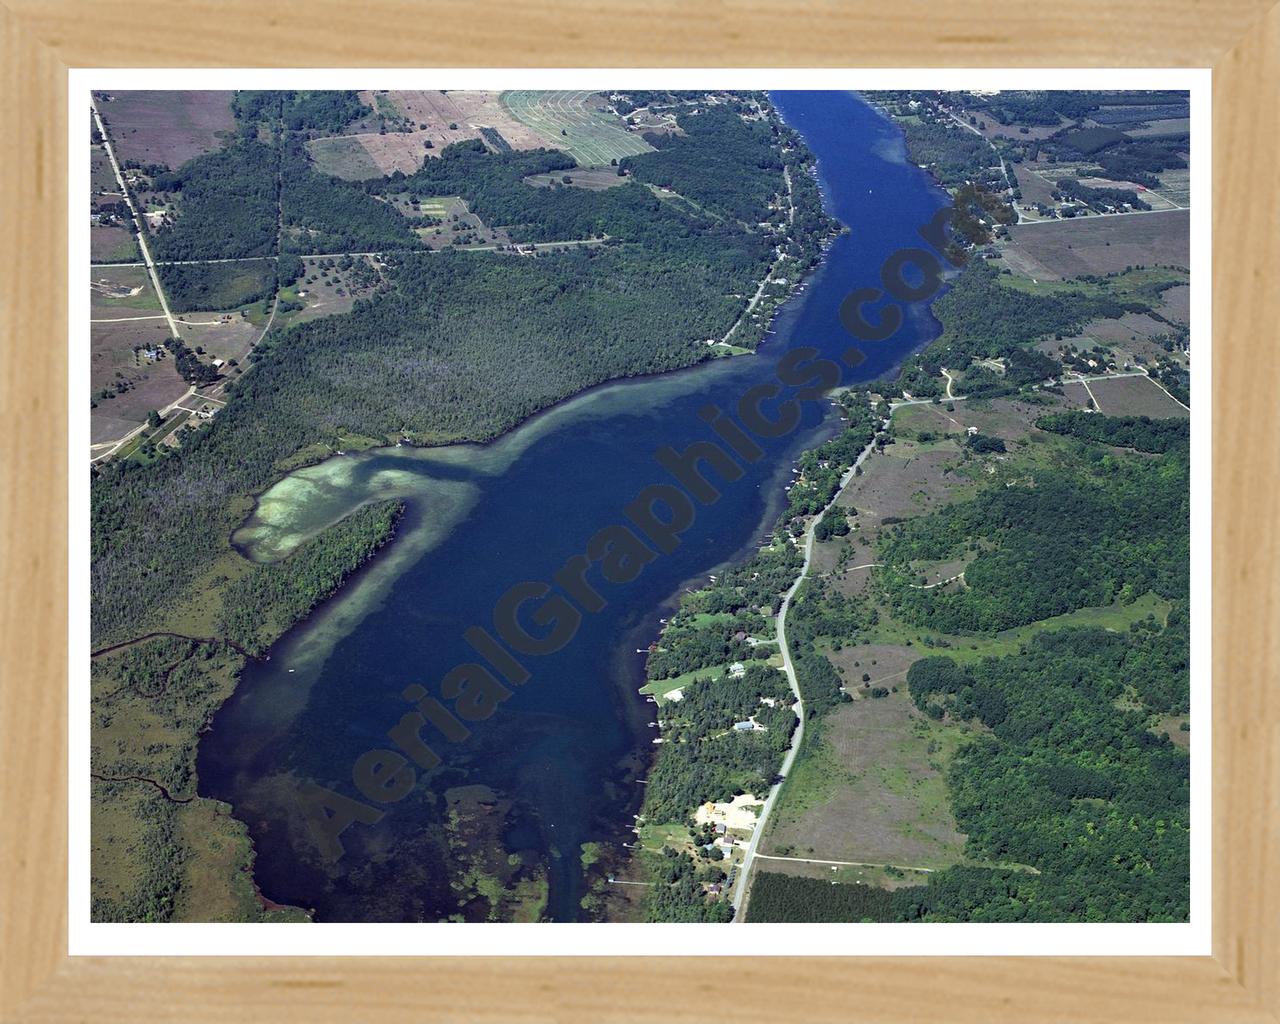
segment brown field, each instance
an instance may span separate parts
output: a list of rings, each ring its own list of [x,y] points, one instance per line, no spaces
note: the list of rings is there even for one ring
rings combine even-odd
[[[528,126],[515,119],[500,102],[500,93],[495,91],[454,91],[447,94],[447,98],[462,116],[461,122],[480,127],[491,127],[497,130],[514,150],[536,149],[546,147],[554,148],[554,141],[549,141]]]
[[[320,170],[345,179],[355,180],[388,175],[397,171],[408,174],[418,169],[427,158],[437,156],[449,144],[469,139],[484,139],[478,128],[489,127],[497,131],[513,149],[531,149],[549,145],[548,141],[510,116],[500,103],[496,92],[444,92],[436,90],[361,91],[361,100],[376,110],[394,111],[397,116],[407,119],[413,127],[407,132],[362,131],[346,135],[310,140],[307,145]],[[432,149],[426,149],[426,141],[432,142]]]
[[[166,91],[135,90],[98,95],[99,109],[106,123],[120,161],[136,160],[142,163],[162,163],[174,169],[195,156],[221,148],[225,134],[234,131],[234,119],[230,105],[233,92],[204,90]]]
[[[229,321],[223,321],[221,312],[190,312],[177,318],[183,323],[182,332],[183,338],[191,348],[203,347],[209,356],[228,362],[233,359],[243,363],[245,357],[262,332],[262,328],[237,313],[231,315]]]
[[[1148,416],[1154,418],[1165,418],[1188,417],[1190,412],[1181,405],[1152,381],[1144,377],[1124,378],[1089,382],[1089,387],[1096,399],[1100,412],[1108,415],[1125,416]]]
[[[99,262],[131,261],[140,259],[140,254],[132,233],[124,227],[92,225],[90,229],[90,255],[92,261]]]
[[[1157,308],[1157,312],[1171,320],[1184,324],[1190,324],[1190,301],[1191,291],[1189,285],[1178,285],[1163,291],[1162,296],[1163,303]]]
[[[1165,213],[1103,216],[1038,224],[1012,226],[1004,255],[1010,266],[1037,280],[1054,280],[1123,270],[1127,266],[1173,265],[1183,267],[1189,266],[1189,211],[1182,210]]]
[[[1190,118],[1175,118],[1152,121],[1145,126],[1137,128],[1126,128],[1124,133],[1132,137],[1148,137],[1165,135],[1182,134],[1190,131]]]
[[[177,373],[172,360],[167,358],[151,364],[143,356],[134,356],[134,345],[159,345],[169,335],[163,321],[143,321],[127,323],[90,325],[90,373],[91,395],[117,382],[121,375],[132,384],[131,388],[111,398],[99,399],[90,416],[91,443],[112,441],[144,422],[149,411],[161,408],[178,398],[188,389]]]
[[[961,730],[929,720],[912,706],[903,687],[883,699],[862,699],[841,706],[823,719],[804,765],[798,762],[777,809],[775,823],[762,843],[765,854],[939,869],[962,860],[964,840],[951,813],[943,772],[963,734]]]
[[[1053,185],[1024,162],[1014,165],[1014,172],[1022,193],[1024,203],[1030,203],[1037,202],[1052,206],[1056,202],[1052,197]]]

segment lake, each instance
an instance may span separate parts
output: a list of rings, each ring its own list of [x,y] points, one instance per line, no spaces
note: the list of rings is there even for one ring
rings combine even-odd
[[[851,230],[833,242],[822,266],[778,314],[772,334],[756,355],[716,360],[680,373],[605,385],[548,410],[491,444],[423,450],[396,448],[334,458],[293,475],[269,490],[235,540],[250,557],[277,558],[363,502],[400,495],[408,507],[399,537],[334,598],[275,645],[269,660],[251,665],[199,744],[200,794],[227,801],[247,824],[257,851],[255,879],[270,900],[311,908],[318,921],[432,921],[454,914],[483,920],[487,903],[482,897],[459,909],[458,889],[513,887],[535,875],[548,882],[546,916],[557,921],[580,919],[584,887],[580,847],[591,840],[617,849],[638,810],[652,750],[654,708],[635,692],[644,682],[642,654],[681,589],[754,550],[772,527],[795,456],[833,433],[839,424],[827,402],[807,402],[801,428],[764,446],[767,453],[698,514],[673,553],[656,558],[630,583],[595,583],[607,605],[584,618],[571,643],[552,655],[521,658],[531,677],[462,743],[432,743],[444,762],[374,825],[354,824],[342,836],[347,852],[336,864],[319,860],[298,808],[298,786],[312,780],[355,798],[351,767],[364,752],[389,745],[386,733],[411,709],[402,691],[416,683],[435,693],[448,669],[477,658],[462,636],[471,625],[492,626],[495,602],[510,586],[525,581],[546,581],[603,526],[624,521],[622,510],[649,484],[671,482],[654,452],[715,438],[698,414],[708,403],[730,410],[748,388],[774,380],[777,362],[793,346],[811,346],[836,359],[854,342],[837,315],[850,290],[879,286],[881,264],[898,248],[922,245],[917,232],[949,200],[905,155],[900,130],[854,94],[791,92],[772,96],[784,117],[802,133],[817,156],[827,209]],[[846,374],[845,384],[879,378],[936,335],[937,325],[922,302],[890,340],[864,346],[866,361]]]

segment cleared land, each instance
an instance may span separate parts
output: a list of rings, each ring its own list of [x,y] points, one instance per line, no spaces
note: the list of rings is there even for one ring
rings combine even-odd
[[[136,90],[98,94],[99,109],[106,123],[119,160],[123,163],[133,160],[143,164],[159,163],[175,168],[195,156],[218,149],[235,126],[231,108],[232,92],[211,90],[175,91]]]
[[[347,180],[358,180],[379,177],[399,171],[409,174],[454,142],[480,138],[490,149],[534,149],[554,144],[510,115],[495,92],[446,92],[438,90],[365,91],[360,92],[360,99],[400,130],[370,130],[367,118],[353,126],[357,130],[341,135],[310,140],[307,144],[319,170]]]
[[[1151,380],[1142,376],[1089,382],[1089,388],[1095,398],[1101,413],[1116,416],[1148,416],[1154,418],[1189,417],[1189,411]]]
[[[109,226],[93,225],[90,229],[90,259],[96,262],[135,261],[141,258],[134,236],[128,229],[117,226]]]
[[[627,156],[649,151],[653,148],[638,134],[629,132],[622,121],[606,109],[603,99],[597,94],[583,91],[541,92],[527,91],[507,91],[501,95],[502,103],[513,116],[550,141],[548,146],[564,151],[584,166],[603,166]]]
[[[1057,280],[1089,274],[1101,274],[1124,270],[1128,266],[1149,266],[1160,264],[1187,267],[1190,261],[1189,211],[1092,217],[1009,227],[1010,240],[1003,255],[1012,267],[1037,280]]]
[[[930,720],[912,706],[904,688],[881,699],[864,699],[843,705],[824,719],[805,755],[797,761],[765,844],[765,854],[932,868],[944,867],[962,860],[964,837],[957,830],[950,809],[943,772],[965,732]]]
[[[594,191],[599,191],[627,184],[628,178],[619,175],[615,169],[609,167],[589,169],[579,168],[569,172],[533,175],[523,179],[527,184],[537,187],[550,187],[566,184],[563,180],[566,176],[570,178],[569,186]]]

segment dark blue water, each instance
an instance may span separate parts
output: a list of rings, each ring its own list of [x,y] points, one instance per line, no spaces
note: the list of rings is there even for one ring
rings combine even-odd
[[[201,793],[229,801],[248,824],[257,849],[256,877],[267,898],[316,909],[317,920],[434,920],[455,910],[459,871],[492,862],[493,848],[518,852],[526,866],[539,866],[550,880],[549,917],[574,920],[583,891],[578,846],[588,840],[618,841],[638,806],[654,733],[647,727],[652,707],[637,696],[644,660],[633,652],[656,636],[661,609],[682,586],[753,549],[776,515],[792,459],[835,429],[827,402],[808,402],[802,427],[778,442],[736,482],[724,483],[720,502],[701,510],[676,551],[649,564],[637,580],[612,586],[592,577],[609,604],[602,612],[586,615],[573,641],[553,656],[521,658],[533,676],[463,743],[445,744],[429,728],[425,735],[445,761],[374,825],[355,824],[343,834],[347,854],[334,865],[319,861],[296,808],[297,785],[313,779],[353,797],[352,764],[366,750],[389,746],[386,733],[410,707],[400,691],[417,682],[435,693],[446,670],[476,658],[461,636],[468,626],[492,624],[495,600],[520,581],[546,581],[604,525],[623,522],[622,509],[648,484],[670,480],[653,456],[664,444],[681,448],[713,436],[697,412],[710,402],[729,409],[749,387],[774,380],[775,366],[790,346],[812,346],[837,359],[853,341],[838,321],[841,301],[855,288],[879,285],[881,264],[897,248],[921,245],[917,232],[947,200],[919,169],[905,161],[899,130],[855,96],[845,93],[780,93],[773,97],[787,120],[801,131],[818,157],[827,209],[851,230],[833,243],[822,268],[778,316],[774,334],[756,356],[722,360],[679,374],[615,385],[547,412],[488,448],[455,449],[452,459],[377,453],[352,460],[352,487],[387,469],[416,476],[427,490],[438,480],[466,481],[471,497],[460,520],[420,556],[406,561],[375,601],[351,588],[331,604],[364,600],[353,629],[319,615],[296,629],[275,648],[271,662],[249,666],[233,699],[220,711],[199,749]],[[880,377],[936,334],[936,323],[921,304],[894,338],[865,348],[866,360],[844,383]],[[461,830],[444,828],[459,786],[487,785],[496,799]],[[436,513],[428,501],[410,497],[409,530]],[[319,653],[305,681],[287,667]]]

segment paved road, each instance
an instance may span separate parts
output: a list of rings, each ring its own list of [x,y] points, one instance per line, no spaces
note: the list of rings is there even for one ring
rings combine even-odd
[[[803,704],[786,636],[786,618],[792,599],[806,578],[811,564],[815,529],[824,514],[838,499],[874,446],[874,440],[862,450],[854,463],[846,472],[831,502],[812,519],[804,537],[804,560],[801,572],[783,597],[776,618],[776,632],[783,661],[783,668],[795,698],[795,709],[799,720],[778,776],[784,780],[789,773],[803,741],[805,721]],[[758,844],[767,827],[770,815],[784,783],[779,781],[769,792],[747,846],[744,858],[735,881],[732,898],[735,913],[734,922],[743,921],[742,909],[749,891],[749,880]]]
[[[137,241],[154,288],[161,304],[163,313],[168,322],[173,337],[181,337],[177,324],[170,310],[153,261],[147,241],[145,227],[141,216],[126,185],[122,172],[94,99],[91,94],[91,111],[101,138],[103,147],[109,159],[121,191],[130,210],[137,230]]]

